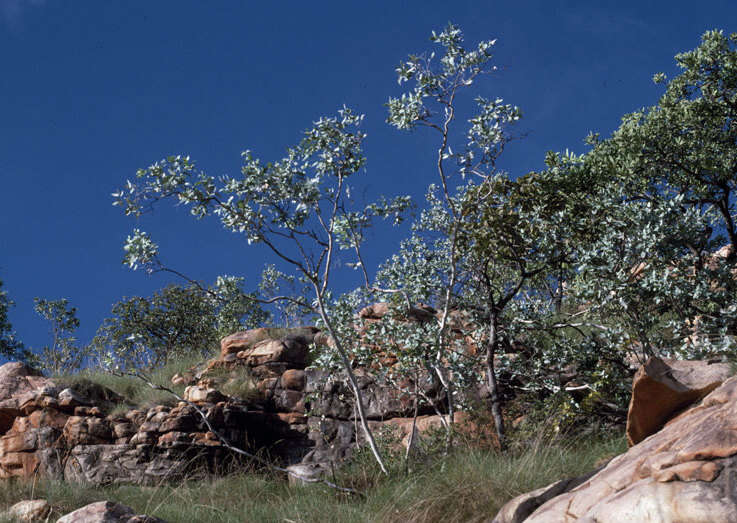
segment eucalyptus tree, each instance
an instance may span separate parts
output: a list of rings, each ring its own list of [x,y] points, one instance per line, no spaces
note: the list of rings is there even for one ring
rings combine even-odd
[[[645,355],[674,351],[679,344],[686,355],[724,352],[730,341],[724,334],[734,330],[735,284],[733,273],[735,258],[735,194],[737,179],[737,35],[726,36],[720,31],[708,31],[697,48],[674,57],[682,72],[668,82],[664,74],[655,75],[655,82],[668,84],[657,105],[626,115],[618,129],[606,140],[592,134],[588,140],[593,147],[576,168],[577,182],[567,177],[580,193],[589,196],[588,226],[590,242],[583,242],[578,289],[582,298],[601,305],[598,309],[603,318],[618,318],[626,331],[620,336],[637,342]],[[726,242],[730,245],[719,257],[713,253]]]
[[[620,127],[606,140],[592,140],[595,145],[587,160],[589,167],[601,177],[617,178],[627,182],[629,198],[651,201],[680,197],[682,205],[696,208],[704,213],[714,211],[718,218],[716,232],[722,233],[729,243],[737,246],[737,228],[735,224],[735,192],[737,188],[737,48],[737,33],[727,37],[720,31],[709,31],[704,34],[700,45],[694,50],[676,55],[675,59],[682,72],[669,82],[663,73],[655,74],[654,81],[668,85],[657,105],[626,115]],[[689,245],[694,255],[703,255],[700,245]],[[696,243],[704,234],[693,236]]]
[[[241,288],[241,278],[220,277],[211,288],[204,290],[202,286],[191,284],[187,286],[169,285],[148,297],[136,297],[126,298],[113,305],[111,317],[104,320],[92,343],[95,352],[103,367],[115,366],[120,369],[152,369],[176,358],[203,357],[211,353],[220,338],[238,330],[261,326],[269,317]]]
[[[51,323],[52,344],[44,347],[38,352],[27,352],[27,358],[33,365],[41,368],[54,375],[76,372],[82,368],[89,354],[89,347],[79,346],[73,332],[80,326],[76,314],[77,309],[69,305],[68,299],[49,300],[38,298],[34,298],[34,309],[38,314]]]
[[[388,123],[401,130],[427,129],[436,134],[437,142],[435,165],[438,185],[431,184],[428,191],[429,207],[423,212],[417,228],[443,245],[438,254],[445,253],[443,263],[446,269],[440,278],[442,288],[436,304],[441,308],[432,367],[447,392],[449,417],[452,421],[455,407],[453,375],[447,367],[450,344],[448,324],[451,310],[456,307],[462,281],[461,262],[465,255],[461,240],[465,231],[475,227],[471,211],[479,204],[473,187],[496,175],[496,164],[510,138],[508,128],[520,118],[520,110],[497,99],[475,98],[476,110],[465,132],[458,130],[457,113],[461,94],[481,76],[497,70],[491,63],[494,40],[480,42],[474,49],[465,49],[462,31],[451,23],[442,32],[432,34],[431,40],[441,48],[442,56],[435,62],[435,52],[425,55],[412,55],[396,69],[399,84],[412,81],[415,87],[396,98],[390,98],[388,102]]]
[[[187,156],[173,156],[138,171],[136,182],[128,181],[126,187],[115,195],[115,204],[123,206],[126,214],[138,216],[162,199],[170,199],[189,206],[195,218],[217,217],[225,228],[239,234],[247,244],[264,244],[279,262],[289,267],[311,287],[314,301],[303,297],[273,297],[270,301],[289,300],[319,316],[322,326],[329,336],[328,345],[337,355],[355,398],[362,429],[374,455],[382,470],[386,469],[366,419],[364,400],[352,367],[346,342],[330,313],[332,276],[339,256],[362,243],[364,231],[376,216],[399,216],[407,204],[407,198],[402,198],[356,211],[351,210],[349,182],[364,171],[365,160],[361,146],[366,135],[359,129],[363,117],[344,107],[337,116],[320,118],[305,134],[299,144],[289,148],[281,160],[263,164],[248,151],[243,153],[242,176],[216,178],[197,170],[194,163]],[[151,238],[139,229],[126,242],[126,263],[133,268],[157,263],[158,248]]]
[[[512,180],[502,175],[488,176],[483,182],[469,190],[469,199],[478,203],[469,211],[475,225],[462,232],[461,247],[466,254],[463,264],[465,270],[470,276],[462,306],[472,312],[481,332],[477,334],[478,343],[484,346],[486,379],[491,399],[491,410],[501,447],[506,443],[501,401],[494,360],[499,355],[503,340],[510,345],[514,339],[514,326],[518,316],[529,301],[542,302],[544,306],[536,308],[548,315],[553,315],[556,292],[548,293],[550,276],[559,277],[561,264],[571,259],[570,228],[557,193],[548,191],[547,185],[539,183],[535,174]]]
[[[8,296],[7,291],[2,290],[3,283],[0,279],[0,355],[9,358],[17,357],[23,350],[23,346],[21,342],[16,339],[16,335],[8,318],[8,311],[15,304]]]

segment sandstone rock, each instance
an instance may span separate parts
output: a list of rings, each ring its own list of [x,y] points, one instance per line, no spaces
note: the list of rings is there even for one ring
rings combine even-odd
[[[280,340],[275,340],[269,339],[258,343],[251,348],[238,352],[237,357],[249,365],[255,366],[278,362],[286,363],[303,368],[306,364],[308,349],[308,345],[302,343],[298,340],[292,340],[288,339]]]
[[[292,390],[277,389],[273,393],[272,399],[276,410],[279,411],[295,412],[304,413],[305,411],[304,394],[300,392]]]
[[[10,507],[3,515],[17,522],[28,522],[41,521],[45,520],[51,511],[51,507],[46,500],[23,500]]]
[[[129,422],[125,421],[117,421],[112,424],[113,433],[116,439],[124,439],[129,438],[134,435],[137,431],[137,427],[133,424]]]
[[[710,364],[704,361],[688,361],[668,360],[652,357],[639,369],[634,378],[631,398],[627,419],[627,437],[630,445],[634,445],[659,430],[667,420],[679,411],[699,400],[723,383],[731,374],[729,364],[723,363]]]
[[[198,385],[194,385],[186,387],[183,396],[185,400],[194,403],[216,403],[227,399],[222,393],[215,389]]]
[[[602,470],[580,485],[545,502],[526,519],[526,523],[558,522],[611,523],[623,521],[724,522],[737,522],[737,498],[735,494],[734,479],[737,475],[737,433],[734,422],[737,417],[737,377],[732,377],[709,394],[696,406],[692,407],[673,418],[658,432],[630,448],[627,452],[614,459]],[[495,522],[502,523],[512,520],[501,518],[508,511],[504,508]]]
[[[95,407],[81,406],[75,407],[73,412],[74,416],[102,417],[103,413],[98,407],[94,406]]]
[[[36,390],[44,386],[52,383],[50,379],[44,378],[40,372],[20,362],[11,362],[0,366],[0,400],[5,400],[18,395]]]
[[[63,430],[63,436],[67,446],[72,447],[79,445],[92,445],[110,442],[114,437],[109,420],[100,418],[72,416],[67,421]]]
[[[163,520],[145,515],[136,515],[134,510],[124,505],[107,501],[102,501],[90,504],[64,516],[57,521],[57,523],[165,523]]]
[[[11,398],[1,401],[0,402],[0,434],[3,434],[10,429],[16,417],[21,415],[17,399],[15,398]]]
[[[225,465],[232,464],[233,456],[220,446],[179,446],[163,447],[155,446],[155,440],[153,445],[79,445],[61,456],[44,453],[41,457],[46,471],[58,471],[56,478],[76,483],[87,483],[96,485],[127,484],[157,485],[166,481],[176,481],[184,478],[193,479],[204,478],[207,474],[223,469]]]
[[[305,386],[306,379],[304,370],[296,369],[288,369],[282,374],[280,382],[282,388],[298,391],[303,391]]]
[[[539,507],[546,502],[561,494],[567,492],[580,485],[594,475],[596,471],[577,478],[561,480],[549,485],[519,496],[504,505],[492,522],[493,523],[522,523]]]
[[[60,392],[58,396],[59,406],[63,408],[72,410],[76,407],[81,406],[89,406],[90,404],[88,400],[69,387]]]
[[[130,445],[155,445],[158,440],[158,432],[149,432],[141,431],[143,432],[138,432],[131,437],[129,441]]]
[[[29,478],[37,471],[40,464],[39,460],[35,452],[9,452],[0,455],[0,479],[7,479],[13,477]]]
[[[258,328],[250,330],[235,333],[226,337],[221,340],[221,358],[222,358],[229,354],[239,352],[250,348],[257,343],[270,338],[269,329],[265,328]]]

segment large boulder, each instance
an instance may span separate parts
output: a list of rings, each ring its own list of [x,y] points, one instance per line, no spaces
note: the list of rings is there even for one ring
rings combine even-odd
[[[734,427],[737,416],[737,376],[727,380],[703,399],[700,404],[682,412],[666,423],[660,431],[635,445],[585,482],[560,494],[545,502],[523,521],[527,523],[583,522],[590,523],[612,523],[625,521],[737,523],[737,493],[734,479],[737,475],[737,432]],[[508,517],[510,510],[505,506],[495,518],[495,523],[507,523],[520,520]],[[518,500],[512,500],[510,504],[518,504]]]
[[[730,364],[724,363],[710,363],[706,361],[684,361],[651,357],[636,373],[633,381],[632,394],[627,417],[627,438],[630,445],[636,444],[659,430],[674,414],[698,401],[722,384],[731,374]]]
[[[277,341],[282,341],[289,345],[305,346],[306,347],[313,343],[315,335],[320,331],[314,327],[309,326],[296,328],[282,329],[258,328],[245,331],[237,332],[226,337],[221,340],[221,360],[228,360],[228,355],[241,353],[245,351],[249,351],[262,342]],[[291,361],[278,359],[273,361]]]

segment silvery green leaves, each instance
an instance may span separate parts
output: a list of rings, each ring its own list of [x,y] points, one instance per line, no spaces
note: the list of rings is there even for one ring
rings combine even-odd
[[[493,71],[496,67],[487,65],[492,57],[490,51],[494,44],[494,40],[480,42],[475,50],[468,50],[463,47],[463,34],[457,26],[450,24],[439,34],[433,32],[432,41],[444,48],[442,55],[435,64],[435,53],[420,56],[412,55],[396,69],[399,85],[414,79],[415,86],[411,91],[403,94],[398,98],[390,98],[387,104],[389,115],[386,122],[402,130],[409,130],[420,124],[430,125],[434,116],[449,109],[452,104],[458,88],[471,85],[476,77],[480,74]]]
[[[502,153],[504,145],[509,139],[508,127],[519,120],[521,116],[520,108],[504,103],[502,99],[488,100],[480,96],[476,101],[480,111],[477,116],[472,117],[469,121],[471,125],[467,134],[467,147],[465,152],[457,158],[461,167],[461,174],[472,173],[478,173],[481,168],[493,168],[496,161]]]
[[[136,228],[131,235],[127,236],[124,246],[124,256],[123,263],[133,270],[137,270],[139,267],[143,267],[147,272],[154,272],[160,265],[158,258],[158,246],[154,243],[146,232]]]

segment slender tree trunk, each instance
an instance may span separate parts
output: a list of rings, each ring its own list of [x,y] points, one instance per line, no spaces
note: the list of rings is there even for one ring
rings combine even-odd
[[[357,409],[363,431],[372,452],[383,473],[388,475],[388,472],[367,421],[365,414],[365,408],[363,399],[363,395],[360,390],[357,380],[340,339],[337,337],[331,322],[328,318],[325,310],[321,295],[318,292],[317,296],[320,316],[327,329],[329,334],[332,339],[344,369],[346,371],[349,381],[354,396]]]
[[[501,401],[498,384],[496,377],[494,365],[494,357],[497,351],[499,343],[498,332],[498,312],[492,310],[489,325],[489,338],[487,344],[486,364],[487,382],[491,398],[491,411],[495,424],[496,432],[501,450],[505,450],[506,445],[504,421],[502,414]]]

